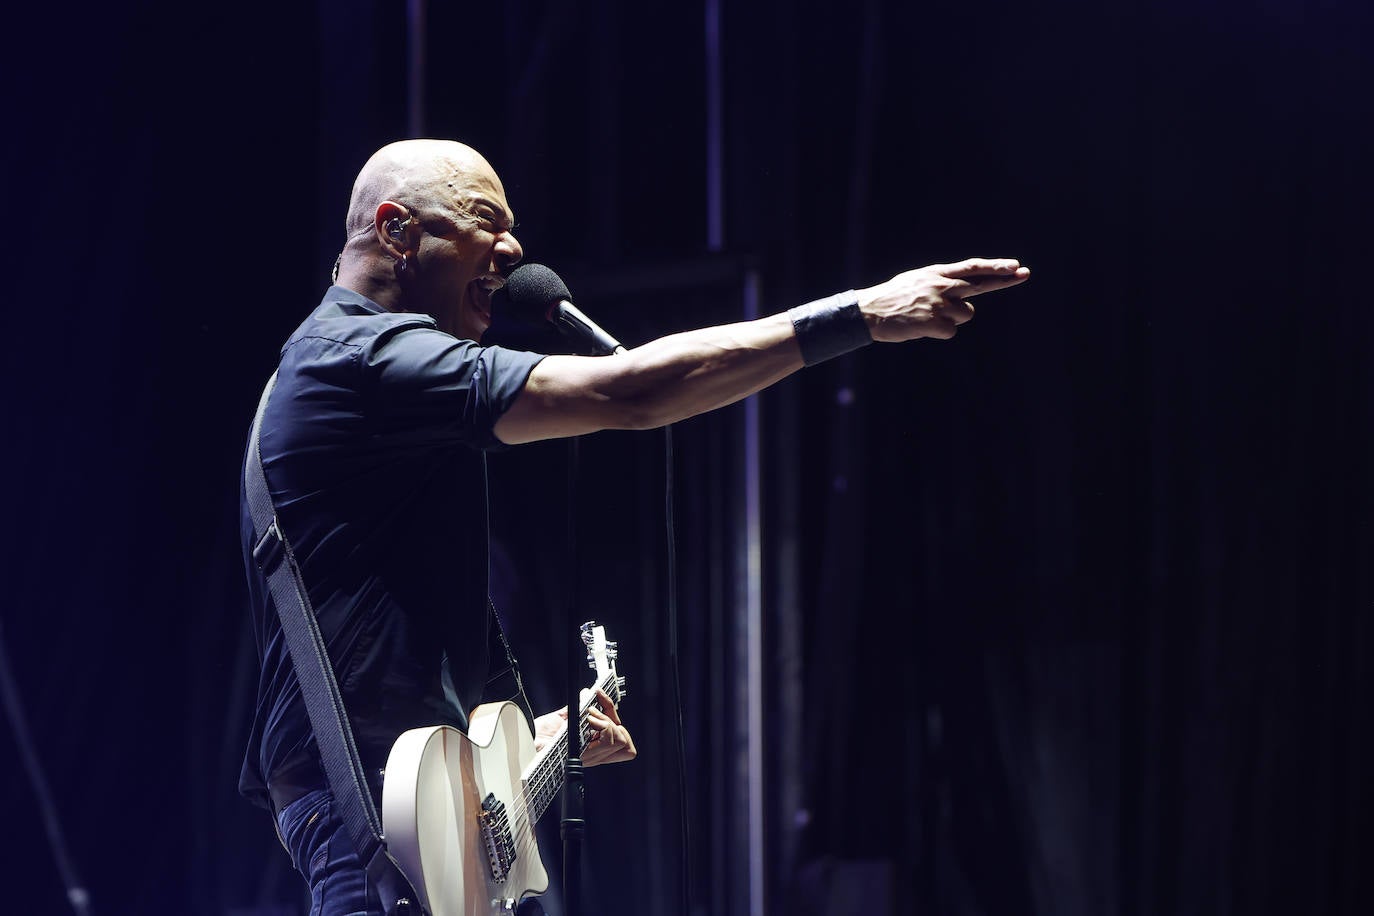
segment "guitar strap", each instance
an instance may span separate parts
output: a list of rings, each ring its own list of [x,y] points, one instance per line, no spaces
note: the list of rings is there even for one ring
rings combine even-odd
[[[488,608],[491,621],[495,623],[497,635],[506,660],[507,667],[488,677],[486,684],[488,689],[492,683],[504,677],[508,671],[512,677],[515,693],[514,698],[525,715],[532,733],[535,727],[535,716],[524,686],[519,665],[511,649],[492,599],[488,595]]]
[[[483,688],[484,698],[489,696],[488,692],[508,673],[513,677],[514,696],[526,718],[532,735],[535,730],[535,716],[524,687],[519,665],[512,651],[504,631],[504,627],[489,593],[487,598],[488,612],[488,626],[494,625],[506,663],[506,668],[488,676]],[[482,454],[482,470],[484,486],[488,490],[484,495],[483,503],[487,512],[486,522],[488,533],[491,529],[490,512],[491,498],[489,489],[490,479],[486,453]],[[488,637],[489,658],[492,645]]]
[[[420,913],[419,898],[386,848],[379,817],[369,789],[332,666],[293,551],[279,525],[263,471],[259,443],[261,421],[277,377],[275,372],[265,387],[251,429],[245,473],[246,492],[257,541],[253,551],[254,561],[265,577],[278,614],[312,726],[327,779],[347,831],[388,914]]]

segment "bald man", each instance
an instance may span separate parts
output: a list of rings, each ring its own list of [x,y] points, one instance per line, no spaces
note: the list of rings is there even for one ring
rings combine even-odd
[[[758,320],[670,335],[613,357],[544,356],[479,344],[491,321],[491,297],[523,255],[502,183],[488,162],[468,146],[445,140],[410,140],[386,145],[366,162],[354,185],[334,286],[283,347],[275,388],[261,424],[260,452],[280,525],[293,547],[328,647],[366,771],[378,774],[396,737],[408,728],[445,724],[466,730],[468,713],[482,697],[492,676],[509,668],[487,598],[485,450],[601,430],[657,427],[732,403],[804,367],[871,343],[949,337],[974,314],[967,298],[1022,283],[1030,273],[1013,259],[976,259],[908,271],[874,287],[840,294]],[[239,786],[244,794],[273,810],[282,839],[323,914],[380,913],[327,789],[275,611],[251,552],[257,539],[245,502],[241,532],[262,667],[257,712]],[[635,745],[605,696],[583,759],[589,765],[631,759]],[[560,721],[557,712],[537,718],[536,733],[547,736]]]

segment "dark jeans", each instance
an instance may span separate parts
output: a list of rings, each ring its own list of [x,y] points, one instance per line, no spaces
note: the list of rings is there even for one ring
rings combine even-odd
[[[335,813],[332,793],[327,790],[318,790],[309,793],[283,808],[278,815],[278,828],[296,869],[306,878],[311,889],[311,916],[384,916],[374,890],[370,894],[366,872],[341,820]]]

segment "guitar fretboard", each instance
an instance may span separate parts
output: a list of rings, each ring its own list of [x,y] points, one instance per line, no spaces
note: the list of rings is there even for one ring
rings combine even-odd
[[[525,791],[528,817],[531,824],[536,823],[558,794],[563,785],[567,752],[568,730],[565,724],[553,741],[545,747],[530,765],[522,779]],[[589,740],[591,732],[589,716],[591,705],[597,701],[594,693],[580,709],[579,722],[582,747]],[[598,685],[617,705],[620,700],[619,680],[612,670]]]

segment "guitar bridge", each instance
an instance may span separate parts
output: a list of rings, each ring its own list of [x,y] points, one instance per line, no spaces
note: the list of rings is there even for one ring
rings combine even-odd
[[[498,883],[504,882],[508,875],[516,857],[515,848],[504,803],[490,792],[481,805],[481,810],[477,815],[480,830],[487,852],[493,879]]]

